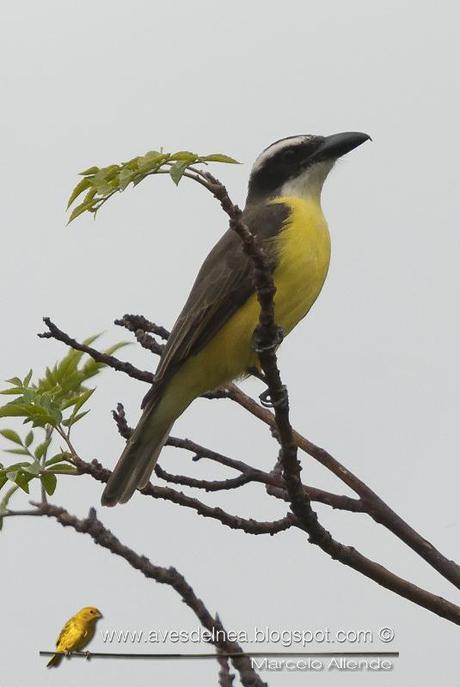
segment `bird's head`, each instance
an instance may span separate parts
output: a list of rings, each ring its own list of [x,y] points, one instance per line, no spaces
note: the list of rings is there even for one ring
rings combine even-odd
[[[347,132],[328,136],[304,135],[291,136],[272,143],[258,157],[254,163],[249,180],[247,204],[278,196],[319,197],[324,181],[337,159],[370,139],[369,135],[358,132]]]
[[[89,606],[91,607],[85,607],[80,610],[78,614],[81,619],[88,622],[92,622],[97,620],[103,617],[102,614],[98,608]]]

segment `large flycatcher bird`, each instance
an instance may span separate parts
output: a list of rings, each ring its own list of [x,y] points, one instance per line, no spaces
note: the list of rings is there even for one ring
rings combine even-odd
[[[143,413],[108,482],[102,496],[102,504],[111,506],[128,501],[136,489],[147,483],[174,422],[197,396],[245,375],[248,368],[259,365],[253,346],[253,335],[258,323],[259,313],[250,260],[244,253],[240,238],[229,229],[216,244],[202,265],[185,305],[174,326],[158,365],[154,384],[143,401]],[[335,161],[370,138],[365,133],[349,132],[329,136],[299,135],[277,141],[264,150],[255,161],[251,172],[243,220],[265,249],[273,274],[276,291],[274,298],[276,324],[287,334],[304,318],[319,295],[327,274],[330,258],[330,236],[320,203],[322,186]]]

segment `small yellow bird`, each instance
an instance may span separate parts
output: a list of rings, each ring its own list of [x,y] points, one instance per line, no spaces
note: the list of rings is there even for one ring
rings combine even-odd
[[[94,635],[96,627],[96,621],[103,617],[100,611],[94,607],[84,607],[68,620],[61,631],[56,642],[56,651],[68,653],[72,651],[80,651],[90,642]],[[55,654],[50,660],[47,665],[48,668],[58,666],[63,658],[63,654]]]

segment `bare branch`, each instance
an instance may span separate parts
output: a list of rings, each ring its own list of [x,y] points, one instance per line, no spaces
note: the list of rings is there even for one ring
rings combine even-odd
[[[170,488],[149,484],[139,492],[156,499],[166,500],[194,510],[199,514],[219,521],[231,529],[240,530],[253,535],[268,534],[272,535],[286,530],[296,524],[296,518],[290,513],[280,520],[266,522],[249,519],[230,514],[218,507],[211,507],[194,498]],[[94,459],[90,464],[75,455],[72,461],[82,474],[88,474],[97,480],[103,483],[107,482],[111,472]]]
[[[129,376],[138,380],[152,384],[154,380],[154,376],[151,372],[139,370],[128,362],[124,362],[113,356],[105,354],[85,344],[81,344],[61,330],[52,322],[50,318],[44,316],[43,320],[48,328],[48,332],[38,334],[39,338],[53,338],[62,342],[72,348],[83,352],[91,356],[97,362],[103,363],[115,370],[123,372]]]
[[[133,431],[131,427],[127,424],[126,414],[122,403],[117,403],[117,409],[112,411],[112,415],[114,419],[118,429],[119,434],[124,438],[128,440],[131,435]]]
[[[219,669],[218,678],[220,687],[233,687],[233,683],[235,675],[230,672],[229,660],[227,656],[223,655],[223,652],[218,648],[216,648],[217,660],[219,665]],[[215,617],[217,623],[221,623],[220,618],[217,613]]]
[[[168,339],[170,333],[167,329],[148,320],[143,315],[125,314],[122,318],[114,320],[114,324],[121,326],[134,333],[141,331],[151,333],[158,336],[164,340]]]
[[[166,445],[186,450],[195,454],[193,460],[208,459],[240,472],[241,476],[233,479],[211,481],[207,480],[199,480],[188,476],[171,474],[157,464],[154,470],[157,476],[171,483],[212,491],[216,491],[236,488],[251,482],[257,482],[267,485],[267,493],[284,501],[288,500],[284,482],[281,476],[273,473],[267,473],[252,467],[246,463],[230,458],[194,442],[189,439],[185,439],[169,436]],[[334,508],[354,512],[365,512],[361,501],[347,496],[337,495],[314,487],[303,485],[312,501],[320,502]],[[127,423],[125,411],[123,405],[119,403],[116,410],[112,411],[119,432],[126,440],[130,437],[132,430]]]
[[[372,490],[355,475],[323,448],[316,445],[298,432],[293,430],[292,434],[295,444],[334,474],[358,494],[363,505],[363,510],[376,522],[384,526],[426,561],[430,565],[458,588],[460,588],[460,565],[444,556],[433,544],[423,537],[409,525]],[[246,410],[270,427],[272,432],[277,430],[275,416],[271,411],[261,406],[233,383],[227,387],[230,398]]]

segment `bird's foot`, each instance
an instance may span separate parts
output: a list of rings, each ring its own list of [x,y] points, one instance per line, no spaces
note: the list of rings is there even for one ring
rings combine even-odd
[[[91,656],[91,652],[87,650],[84,652],[83,652],[85,656],[85,660],[90,660]]]
[[[272,399],[269,389],[266,390],[258,396],[260,400],[262,406],[266,408],[275,408],[281,406],[287,402],[287,388],[284,384],[281,388],[281,393],[276,400]]]
[[[285,336],[285,330],[281,327],[276,325],[274,335],[271,341],[267,343],[267,342],[261,340],[260,331],[259,326],[256,330],[253,343],[253,347],[256,353],[260,354],[268,351],[272,351],[277,349],[282,342]]]
[[[265,382],[265,376],[261,370],[254,366],[250,366],[252,367],[247,368],[246,372],[248,376],[251,376],[255,377],[261,381]]]

